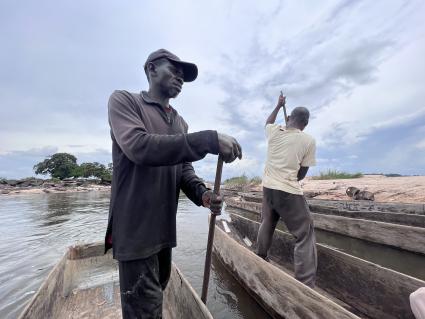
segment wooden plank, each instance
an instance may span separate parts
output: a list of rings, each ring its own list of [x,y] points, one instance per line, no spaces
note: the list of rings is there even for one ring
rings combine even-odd
[[[425,254],[425,228],[408,226],[367,220],[336,216],[312,213],[315,228],[328,231],[380,244],[382,244],[417,253]],[[262,205],[259,203],[242,201],[230,198],[225,200],[228,206],[242,209],[260,214]]]
[[[315,228],[316,228],[341,234],[360,239],[391,246],[418,253],[425,254],[425,228],[414,227],[387,223],[336,216],[318,214],[312,213]]]
[[[385,318],[389,319],[402,318],[415,319],[410,309],[409,298],[410,293],[421,287],[425,286],[425,282],[420,280],[383,267],[339,251],[321,244],[317,244],[318,258],[317,285],[321,288],[340,299],[370,318]],[[293,257],[294,239],[290,234],[276,230],[274,236],[273,243],[269,253],[272,259],[283,266],[292,269],[293,265]],[[239,237],[246,237],[255,242],[259,226],[259,223],[231,213],[231,226],[233,231],[238,233]]]
[[[292,277],[276,267],[265,261],[250,251],[240,245],[217,226],[214,246],[216,253],[225,265],[235,277],[247,290],[265,309],[269,313],[275,318],[324,319],[338,319],[359,318],[317,292],[299,282]]]
[[[66,253],[55,266],[48,275],[46,279],[24,309],[18,318],[19,319],[47,318],[51,318],[55,307],[63,305],[60,299],[63,289],[63,280],[66,262],[69,253]]]
[[[102,256],[104,253],[104,243],[102,242],[96,242],[94,243],[90,243],[78,245],[76,245],[69,247],[68,252],[69,250],[68,259],[74,260],[97,256]]]
[[[202,319],[212,319],[213,317],[191,286],[178,269],[173,262],[170,280],[164,293],[164,313],[170,313],[170,318],[177,319],[197,318]]]
[[[370,211],[393,212],[399,213],[412,214],[425,215],[425,203],[397,203],[365,201],[345,201],[333,200],[311,199],[307,199],[309,204],[334,207],[339,209],[357,211]]]
[[[314,213],[318,213],[323,214],[340,216],[352,218],[372,220],[409,226],[420,227],[425,228],[425,215],[410,214],[389,212],[371,211],[352,211],[344,210],[332,207],[328,207],[317,205],[310,205],[310,210]]]
[[[244,201],[236,198],[225,198],[225,202],[227,206],[232,207],[243,209],[248,211],[255,212],[261,214],[262,207],[262,203]]]
[[[331,207],[345,210],[358,211],[373,211],[392,212],[410,214],[414,214],[425,215],[425,203],[407,203],[385,202],[379,202],[360,200],[333,200],[323,199],[307,198],[307,202],[311,205],[320,206]],[[262,203],[262,192],[239,192],[238,195],[246,201]]]

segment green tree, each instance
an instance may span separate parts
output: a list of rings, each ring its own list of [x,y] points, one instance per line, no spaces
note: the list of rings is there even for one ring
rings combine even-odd
[[[102,174],[101,179],[102,183],[111,183],[112,179],[113,165],[112,163],[109,163],[107,167]]]
[[[109,163],[107,168],[105,165],[104,165],[97,162],[92,162],[94,163],[87,162],[89,163],[83,163],[79,166],[78,171],[78,176],[87,177],[85,178],[91,177],[95,177],[101,179],[102,182],[111,182],[112,178],[112,163]]]
[[[106,165],[101,164],[97,162],[93,162],[93,163],[88,162],[86,163],[81,163],[80,168],[81,176],[86,178],[91,177],[95,177],[100,178],[105,171],[107,170],[105,166]]]
[[[74,176],[77,171],[78,173],[78,168],[77,159],[74,155],[66,153],[57,153],[47,158],[43,161],[35,165],[33,168],[36,174],[40,174],[44,175],[49,174],[54,178],[58,178],[62,180],[62,179]]]

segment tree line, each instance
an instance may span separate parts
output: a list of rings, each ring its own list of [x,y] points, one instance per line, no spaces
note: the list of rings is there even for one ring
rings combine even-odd
[[[33,167],[35,174],[47,175],[48,173],[53,178],[57,178],[61,180],[72,177],[76,178],[81,177],[88,178],[93,177],[101,179],[102,181],[109,182],[112,180],[112,163],[110,163],[106,166],[103,164],[96,162],[86,162],[81,164],[77,164],[77,159],[74,155],[67,153],[57,153],[48,157],[43,161],[38,163]]]

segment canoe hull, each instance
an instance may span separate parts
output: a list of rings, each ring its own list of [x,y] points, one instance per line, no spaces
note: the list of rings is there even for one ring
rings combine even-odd
[[[51,318],[121,318],[121,308],[119,290],[117,262],[113,260],[111,252],[103,255],[104,243],[96,243],[71,247],[49,274],[45,281],[21,314],[18,319]],[[175,265],[173,264],[169,283],[164,294],[164,306],[163,311],[164,319],[179,318],[177,319],[191,318],[212,319],[211,314]]]
[[[362,215],[360,218],[354,218],[318,213],[312,213],[315,228],[336,233],[347,236],[379,244],[386,245],[400,249],[416,253],[425,254],[425,228],[390,223],[372,220],[362,219]],[[227,206],[241,209],[261,215],[262,203],[233,199],[235,198],[226,198],[226,202]],[[425,216],[417,216],[417,218],[422,218]]]
[[[266,262],[250,251],[243,247],[218,227],[216,227],[214,245],[215,252],[225,266],[237,280],[260,304],[273,318],[292,318],[307,319],[311,318],[320,319],[349,319],[359,318],[310,288],[299,282],[289,275],[281,270]]]
[[[403,318],[415,319],[410,309],[409,298],[410,293],[425,285],[424,281],[375,264],[342,252],[322,244],[317,244],[318,260],[317,283],[319,287],[331,295],[335,296],[343,302],[368,318],[384,318],[388,319]],[[276,229],[274,236],[272,246],[269,253],[273,260],[287,269],[293,270],[293,259],[294,239],[292,235]],[[235,214],[231,214],[232,223],[228,223],[238,236],[247,237],[254,245],[260,224]]]

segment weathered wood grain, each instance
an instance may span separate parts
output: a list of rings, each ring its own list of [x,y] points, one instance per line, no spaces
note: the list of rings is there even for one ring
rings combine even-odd
[[[240,245],[219,228],[216,231],[214,244],[215,252],[225,265],[235,277],[260,304],[265,308],[267,312],[275,318],[324,319],[334,319],[359,318],[317,292],[299,282],[295,279],[278,268],[265,261],[250,251]]]
[[[63,288],[63,277],[67,258],[67,254],[65,254],[52,270],[37,292],[24,309],[18,318],[19,319],[46,318],[51,318],[55,307],[64,305],[61,299]]]
[[[402,318],[415,319],[410,309],[409,298],[410,293],[425,285],[424,281],[400,273],[347,254],[321,244],[317,244],[318,258],[317,282],[319,287],[334,296],[338,298],[366,316],[372,318]],[[286,268],[293,269],[293,257],[294,239],[290,234],[276,230],[274,236],[273,243],[269,253],[272,260]],[[232,213],[230,226],[234,234],[240,237],[248,237],[254,244],[260,224]]]
[[[319,214],[312,213],[315,228],[333,232],[368,241],[374,242],[379,244],[383,244],[418,253],[425,254],[425,228],[415,227],[359,219],[355,219],[344,217]]]
[[[95,319],[106,318],[121,318],[121,310],[116,262],[112,258],[111,251],[107,254],[103,255],[103,243],[95,243],[71,247],[50,273],[45,281],[21,314],[18,319],[51,318],[63,319],[76,318],[91,318]],[[164,295],[163,319],[184,319],[189,318],[212,319],[211,314],[173,263],[170,280]],[[101,275],[103,270],[107,276]]]
[[[310,210],[315,213],[340,216],[352,218],[371,220],[379,221],[388,223],[392,223],[409,226],[420,227],[425,228],[425,215],[410,214],[389,212],[371,211],[354,211],[344,210],[336,208],[317,205],[310,205]]]
[[[406,203],[384,202],[379,202],[359,200],[331,200],[323,199],[307,198],[307,202],[311,205],[329,207],[345,210],[358,211],[373,211],[390,212],[412,214],[425,215],[425,203]],[[238,195],[246,201],[262,203],[262,192],[239,192]],[[228,195],[234,195],[233,193]]]
[[[312,213],[315,228],[328,231],[380,244],[382,244],[417,253],[425,254],[425,228],[402,225],[358,218],[353,218],[316,213]],[[231,198],[227,198],[226,203],[228,206],[242,209],[260,214],[262,207],[261,203],[243,201]],[[423,216],[415,216],[420,218]]]
[[[212,316],[206,307],[193,289],[178,269],[173,262],[173,266],[171,274],[170,280],[164,293],[164,303],[168,310],[164,310],[164,312],[169,312],[171,317],[169,318],[182,319],[191,318],[208,319],[212,319]]]
[[[399,213],[412,214],[425,215],[425,203],[403,203],[363,201],[346,201],[334,200],[312,199],[307,199],[308,203],[311,205],[315,205],[328,206],[336,208],[345,210],[358,211],[371,211],[392,212]]]

